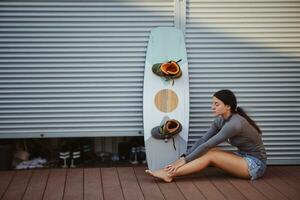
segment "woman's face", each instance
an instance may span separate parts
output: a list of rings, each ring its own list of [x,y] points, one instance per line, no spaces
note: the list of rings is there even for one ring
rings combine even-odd
[[[230,115],[231,111],[230,113],[230,106],[226,105],[220,100],[217,98],[213,96],[212,103],[212,110],[215,116],[220,116],[224,117]]]

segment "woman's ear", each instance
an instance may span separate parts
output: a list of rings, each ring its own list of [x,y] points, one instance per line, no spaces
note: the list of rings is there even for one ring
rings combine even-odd
[[[226,110],[230,111],[231,110],[231,106],[229,105],[225,105]]]

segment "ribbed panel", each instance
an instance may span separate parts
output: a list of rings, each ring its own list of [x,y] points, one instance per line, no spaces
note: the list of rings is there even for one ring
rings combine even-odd
[[[150,0],[136,1],[127,1],[123,0],[115,1],[72,1],[64,0],[52,1],[0,1],[0,137],[4,138],[29,137],[40,137],[42,133],[44,137],[101,136],[130,136],[142,134],[142,90],[145,55],[148,38],[151,29],[158,26],[174,26],[174,4],[172,0],[166,1]]]
[[[228,88],[234,91],[238,97],[239,103],[257,123],[263,131],[263,138],[269,158],[269,163],[300,163],[300,29],[300,1],[258,0],[254,1],[228,0],[188,0],[187,5],[186,39],[190,73],[191,110],[190,117],[190,143],[194,141],[206,132],[213,119],[210,108],[212,94],[220,89]],[[231,149],[227,144],[221,144],[225,148]]]

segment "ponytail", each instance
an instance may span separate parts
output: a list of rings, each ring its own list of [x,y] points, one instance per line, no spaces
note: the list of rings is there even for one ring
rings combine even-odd
[[[225,90],[220,90],[215,93],[214,94],[215,97],[222,101],[225,105],[229,105],[231,109],[231,113],[237,113],[246,119],[260,134],[262,133],[260,129],[256,124],[246,113],[243,109],[237,106],[237,101],[235,96],[233,92],[227,89],[223,89]]]
[[[262,132],[258,126],[256,124],[246,113],[241,107],[236,107],[236,113],[237,113],[246,119],[261,135],[262,133]]]

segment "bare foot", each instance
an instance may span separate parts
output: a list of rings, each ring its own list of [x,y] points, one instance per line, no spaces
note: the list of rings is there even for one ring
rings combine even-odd
[[[169,183],[170,182],[174,179],[167,173],[167,172],[162,169],[160,170],[159,170],[152,172],[151,170],[147,170],[145,171],[147,174],[156,178],[158,178],[164,181]]]

